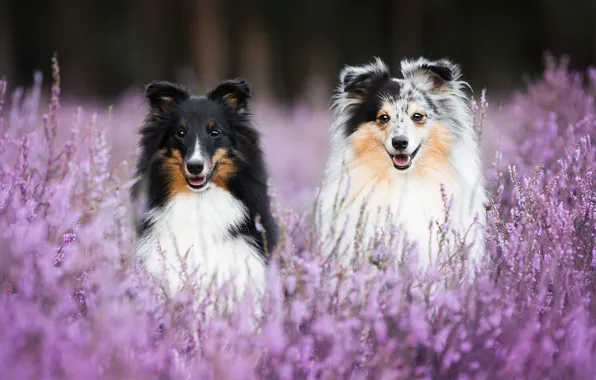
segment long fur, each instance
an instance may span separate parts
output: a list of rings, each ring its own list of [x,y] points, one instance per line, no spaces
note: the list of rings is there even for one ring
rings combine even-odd
[[[456,241],[467,243],[469,248],[460,252],[454,261],[463,262],[469,275],[482,260],[485,252],[482,225],[485,221],[485,194],[477,136],[473,128],[469,97],[469,85],[461,80],[460,67],[446,59],[431,61],[423,58],[401,61],[401,78],[392,77],[386,64],[377,57],[373,62],[360,66],[347,66],[339,74],[340,83],[333,98],[334,119],[331,129],[330,151],[317,204],[316,223],[321,239],[324,253],[340,265],[352,269],[363,263],[376,260],[370,255],[378,244],[385,244],[398,254],[407,248],[414,248],[415,260],[421,269],[438,264],[440,252],[444,252],[447,245],[454,247]],[[399,171],[392,161],[394,151],[391,141],[394,136],[407,136],[409,140],[408,153],[415,154],[410,167]],[[441,184],[445,189],[447,198],[453,197],[449,215],[447,241],[441,242],[436,223],[444,222],[445,216],[444,200],[441,193]],[[418,111],[427,117],[419,125],[413,118]],[[386,123],[379,115],[384,114],[391,120]]]
[[[237,79],[223,82],[204,96],[194,96],[185,87],[174,83],[155,81],[147,86],[145,94],[150,108],[140,134],[141,153],[136,166],[136,175],[140,178],[131,191],[132,202],[143,202],[137,228],[136,253],[146,269],[164,283],[164,287],[170,295],[175,294],[185,282],[198,285],[199,296],[212,295],[227,291],[228,300],[245,295],[248,289],[257,296],[265,289],[267,257],[277,246],[278,228],[271,211],[268,190],[268,176],[260,142],[260,135],[252,125],[248,103],[251,94],[247,81]],[[196,159],[203,160],[209,180],[202,189],[192,188],[187,179],[191,178],[186,165]],[[215,127],[219,133],[215,137],[209,134]],[[263,230],[257,227],[257,218]]]

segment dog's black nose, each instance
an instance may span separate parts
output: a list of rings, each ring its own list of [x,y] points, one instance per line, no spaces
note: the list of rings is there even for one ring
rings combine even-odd
[[[196,161],[190,162],[189,160],[186,165],[188,172],[193,175],[200,175],[204,168],[204,163],[202,162]]]
[[[392,145],[395,149],[399,150],[403,150],[407,148],[408,144],[408,137],[404,135],[399,135],[401,136],[394,136],[392,139]]]

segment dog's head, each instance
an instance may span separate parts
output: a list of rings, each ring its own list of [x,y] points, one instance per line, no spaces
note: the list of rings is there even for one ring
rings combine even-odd
[[[146,86],[145,96],[150,106],[147,125],[142,132],[143,136],[142,143],[148,151],[155,153],[153,159],[160,159],[166,177],[170,186],[170,194],[180,192],[199,192],[209,188],[212,183],[225,189],[228,181],[237,171],[237,160],[241,158],[234,148],[236,140],[236,128],[248,120],[248,101],[251,96],[250,86],[244,79],[235,79],[222,82],[204,96],[193,96],[187,88],[178,84],[162,81],[154,81]]]
[[[447,59],[431,61],[422,58],[415,61],[405,60],[401,62],[402,78],[393,78],[385,64],[380,58],[365,66],[347,66],[340,72],[340,85],[336,94],[335,109],[342,126],[341,132],[351,143],[357,158],[375,163],[377,167],[391,165],[399,171],[408,171],[419,165],[432,165],[431,161],[446,160],[453,140],[464,130],[470,127],[470,114],[467,95],[464,91],[467,84],[460,80],[460,68]]]

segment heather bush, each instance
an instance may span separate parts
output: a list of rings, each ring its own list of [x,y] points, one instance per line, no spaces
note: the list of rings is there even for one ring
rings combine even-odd
[[[270,285],[256,330],[251,320],[251,303],[241,304],[232,314],[208,319],[201,317],[209,301],[194,298],[191,286],[175,298],[163,299],[156,284],[137,266],[133,253],[135,211],[128,199],[136,142],[136,131],[143,117],[140,96],[132,94],[117,106],[94,113],[60,103],[60,72],[55,60],[49,100],[43,100],[41,75],[35,74],[33,88],[27,92],[0,82],[0,237],[3,248],[0,252],[0,379],[147,379],[351,378],[356,379],[434,378],[449,379],[589,379],[596,373],[595,281],[596,225],[595,147],[592,142],[596,133],[596,70],[584,75],[569,72],[565,62],[548,58],[544,75],[498,110],[489,109],[483,93],[476,107],[476,125],[484,138],[499,142],[497,150],[484,152],[495,159],[485,170],[490,196],[487,241],[493,261],[471,285],[445,286],[431,298],[427,292],[414,291],[415,276],[405,268],[377,264],[395,252],[379,246],[370,254],[379,260],[349,275],[331,267],[317,254],[318,238],[313,234],[310,211],[326,154],[330,118],[325,105],[319,109],[298,108],[291,113],[264,102],[254,104],[258,128],[262,130],[272,176],[276,215],[282,226],[282,239],[269,270]],[[438,272],[433,281],[445,281]],[[337,297],[341,286],[345,297]]]

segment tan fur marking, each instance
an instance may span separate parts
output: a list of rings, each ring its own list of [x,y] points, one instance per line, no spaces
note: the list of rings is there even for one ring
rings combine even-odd
[[[356,157],[351,163],[351,169],[361,169],[368,173],[369,176],[379,182],[387,181],[391,181],[390,170],[392,167],[392,162],[384,146],[384,141],[389,137],[390,129],[380,130],[376,122],[370,122],[361,125],[355,133],[351,137],[351,141]]]
[[[208,125],[208,128],[211,129],[215,127],[216,125],[214,121],[210,121]]]
[[[383,124],[379,119],[382,115],[386,115],[390,117],[391,118],[390,113],[391,115],[392,108],[391,104],[387,102],[383,102],[381,109],[378,112],[376,116],[376,123],[379,128],[384,129],[387,127],[387,123]]]
[[[385,115],[389,116],[389,115],[386,111],[382,110],[381,110],[377,113],[376,118],[377,119],[383,115]]]
[[[441,93],[449,95],[453,95],[453,93],[450,87],[444,82],[443,82],[439,85],[434,87],[434,90]]]
[[[388,123],[384,124],[379,121],[378,117],[384,114],[390,115],[392,109],[392,105],[385,101],[377,114],[376,120],[366,123],[360,125],[357,131],[352,134],[350,138],[354,150],[355,158],[349,165],[351,180],[351,199],[364,195],[374,188],[392,186],[394,179],[392,172],[394,170],[392,161],[384,146],[384,142],[390,137],[391,129],[387,127]]]
[[[422,109],[418,103],[413,102],[408,104],[408,111],[407,109],[408,115],[411,115],[417,112],[423,114],[424,114]]]
[[[223,100],[227,102],[229,104],[233,106],[236,106],[238,102],[238,100],[236,96],[234,94],[230,93],[223,96]]]
[[[424,126],[426,123],[427,119],[425,110],[417,103],[408,103],[408,108],[407,113],[409,118],[412,118],[414,114],[418,113],[424,116],[424,117],[422,121],[423,122],[417,123],[412,119],[412,122],[418,127]]]
[[[172,156],[173,157],[165,157],[165,169],[167,174],[168,182],[167,184],[168,188],[168,198],[170,199],[176,195],[182,193],[188,193],[192,191],[188,188],[186,178],[182,172],[181,167],[183,160],[178,150],[174,150]],[[166,152],[164,149],[160,151],[164,156]]]
[[[244,114],[247,110],[243,107],[241,107],[240,108],[238,99],[236,95],[232,93],[230,93],[223,96],[222,99],[234,108],[236,112],[240,114]]]
[[[417,127],[422,127],[426,124],[427,120],[427,116],[425,111],[424,110],[419,104],[415,103],[410,103],[408,106],[408,115],[410,118],[416,113],[418,113],[424,116],[421,122],[416,122],[412,120]]]
[[[447,93],[451,92],[449,87],[445,81],[436,74],[427,70],[419,69],[416,73],[426,78],[432,85],[434,91]]]
[[[186,129],[187,128],[187,124],[186,121],[182,120],[180,124],[182,128]]]
[[[229,158],[225,149],[221,148],[214,153],[213,159],[213,166],[217,165],[216,171],[213,175],[212,180],[215,185],[225,190],[229,190],[228,186],[228,182],[231,177],[238,171],[233,161]]]
[[[455,174],[454,170],[449,164],[449,155],[451,151],[452,142],[452,138],[445,126],[439,122],[435,122],[430,125],[432,130],[426,143],[426,148],[419,157],[416,157],[417,163],[417,168],[421,176],[428,175],[433,175],[437,170],[441,170],[441,172],[451,178],[454,178]]]

